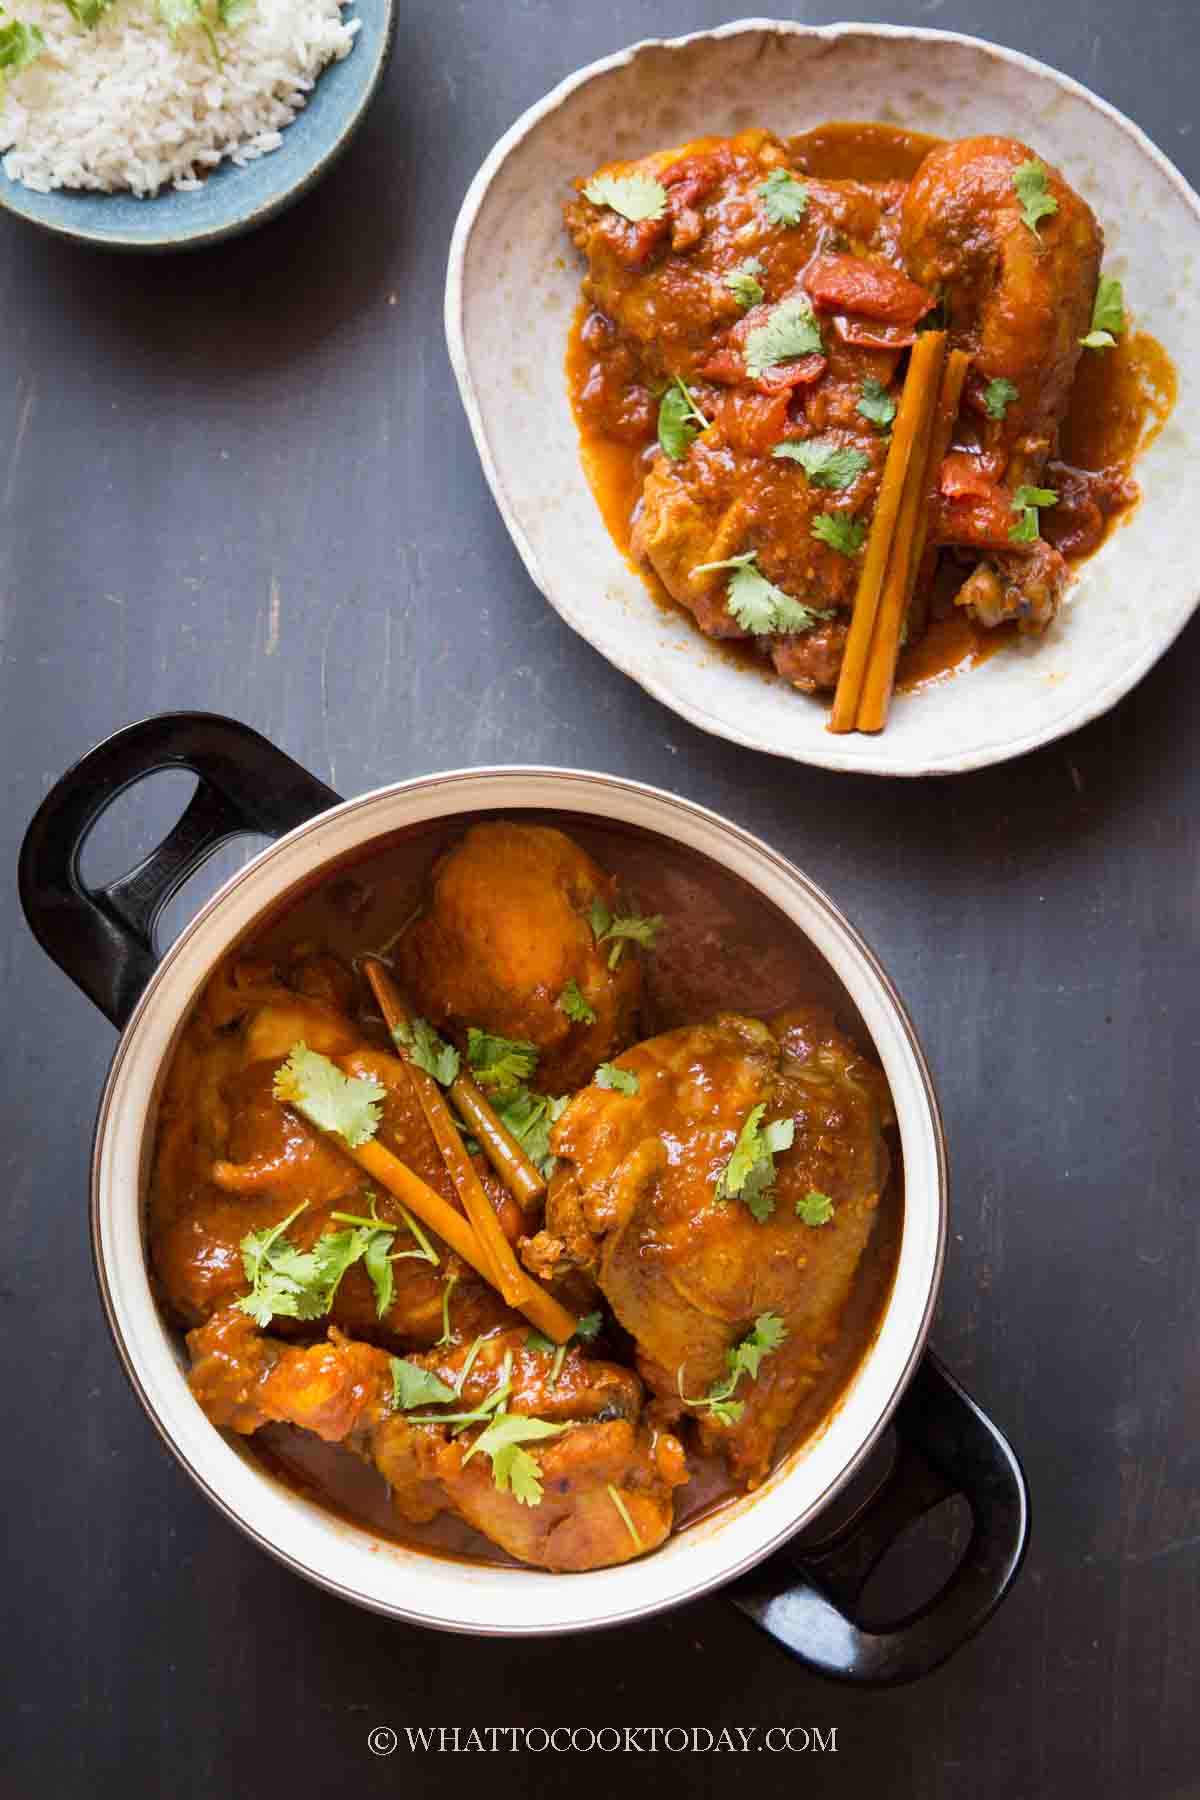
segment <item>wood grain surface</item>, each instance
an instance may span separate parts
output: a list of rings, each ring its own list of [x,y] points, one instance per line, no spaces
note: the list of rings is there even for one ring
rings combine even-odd
[[[791,1663],[718,1597],[614,1635],[518,1645],[435,1636],[354,1612],[279,1569],[210,1508],[162,1449],[120,1372],[95,1294],[85,1222],[90,1124],[114,1037],[24,931],[11,877],[2,894],[4,1321],[4,1795],[61,1797],[461,1792],[467,1779],[556,1797],[666,1780],[706,1797],[738,1779],[766,1792],[988,1800],[1067,1795],[1193,1800],[1200,1794],[1200,1209],[1196,1089],[1200,627],[1108,718],[1022,763],[939,783],[884,784],[794,767],[712,740],[676,720],[568,632],[527,580],[486,491],[448,369],[440,316],[445,257],[456,208],[480,159],[517,114],[572,68],[640,37],[710,25],[730,14],[713,0],[409,0],[387,86],[349,157],[297,212],[246,241],[186,259],[125,261],[66,248],[0,219],[0,862],[12,871],[23,826],[53,779],[88,746],[130,719],[166,708],[209,708],[245,718],[345,794],[438,767],[515,759],[604,768],[656,782],[730,814],[791,856],[837,898],[882,956],[911,1007],[941,1088],[953,1164],[952,1240],[934,1344],[1021,1450],[1033,1490],[1034,1541],[1018,1590],[979,1639],[918,1688],[870,1696],[830,1687]],[[1194,182],[1200,180],[1200,127],[1193,128],[1200,19],[1192,0],[858,3],[855,14],[997,36],[1075,75],[1135,117]],[[370,1754],[373,1725],[836,1725],[836,1755],[756,1755],[746,1771],[724,1755]],[[163,776],[110,817],[88,852],[90,874],[127,869],[177,815],[187,781]],[[213,864],[171,909],[176,926],[244,849]],[[824,23],[843,8],[817,0],[780,11]]]

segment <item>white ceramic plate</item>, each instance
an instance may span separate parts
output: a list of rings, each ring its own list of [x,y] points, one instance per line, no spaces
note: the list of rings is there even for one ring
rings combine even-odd
[[[464,200],[450,252],[445,313],[450,353],[484,469],[510,533],[534,581],[568,624],[654,696],[705,731],[778,755],[838,769],[902,776],[966,770],[1005,760],[1068,733],[1117,702],[1172,643],[1200,599],[1194,532],[1200,509],[1200,300],[1195,275],[1200,249],[1200,198],[1137,127],[1078,83],[1024,56],[953,33],[882,26],[842,25],[821,28],[751,19],[671,42],[647,42],[582,70],[522,116],[488,156]],[[570,180],[613,158],[630,158],[701,133],[725,134],[758,123],[788,135],[836,118],[880,119],[950,137],[992,132],[1025,138],[1092,202],[1107,235],[1106,269],[1122,278],[1136,324],[1161,340],[1177,366],[1180,397],[1170,422],[1136,466],[1144,501],[1081,573],[1050,633],[897,703],[884,735],[834,737],[825,730],[827,706],[721,656],[689,624],[665,615],[611,541],[582,471],[563,364],[581,271],[560,219]]]

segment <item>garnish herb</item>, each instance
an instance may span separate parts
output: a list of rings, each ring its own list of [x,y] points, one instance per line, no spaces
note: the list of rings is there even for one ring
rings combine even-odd
[[[1012,499],[1013,509],[1019,516],[1016,524],[1011,527],[1008,534],[1011,541],[1019,543],[1036,541],[1040,534],[1039,509],[1057,504],[1058,493],[1054,490],[1022,485],[1015,490]]]
[[[530,1506],[539,1505],[544,1495],[538,1463],[521,1446],[526,1443],[556,1437],[571,1428],[568,1423],[552,1423],[523,1415],[506,1413],[493,1419],[473,1442],[463,1457],[463,1467],[478,1451],[488,1455],[491,1461],[494,1485],[501,1492],[510,1491],[518,1502]]]
[[[247,1234],[241,1241],[243,1268],[252,1290],[235,1303],[264,1329],[275,1316],[312,1320],[328,1312],[345,1271],[364,1254],[374,1236],[392,1237],[371,1224],[338,1233],[326,1233],[307,1251],[299,1251],[285,1235],[288,1227],[308,1205],[305,1201],[277,1225]]]
[[[816,1190],[809,1190],[807,1194],[796,1201],[795,1210],[797,1215],[805,1225],[816,1227],[826,1224],[833,1218],[835,1209],[830,1197]]]
[[[419,1405],[439,1404],[456,1399],[456,1390],[450,1387],[434,1373],[409,1360],[392,1356],[390,1360],[393,1382],[393,1406],[396,1410],[407,1411]]]
[[[537,1047],[528,1041],[508,1039],[485,1032],[474,1026],[468,1028],[467,1058],[476,1080],[492,1099],[510,1095],[532,1076],[536,1068],[538,1057]]]
[[[867,525],[863,522],[841,513],[835,514],[820,514],[812,521],[811,530],[812,536],[847,557],[855,557],[860,554],[867,535]]]
[[[658,417],[658,441],[665,454],[673,460],[683,459],[694,438],[711,423],[698,407],[682,378],[676,375],[662,397]]]
[[[862,395],[856,406],[856,411],[883,432],[890,431],[897,412],[897,404],[883,383],[873,376],[867,376],[864,381]]]
[[[609,208],[631,222],[656,221],[662,218],[667,202],[667,191],[656,179],[639,171],[625,176],[597,175],[583,187],[583,195],[595,205]]]
[[[1006,378],[999,377],[990,381],[985,388],[983,396],[985,411],[992,420],[1001,420],[1005,417],[1008,407],[1020,398],[1018,388]]]
[[[372,1139],[378,1128],[386,1088],[372,1080],[344,1075],[325,1055],[309,1050],[302,1040],[294,1044],[286,1061],[278,1067],[273,1081],[274,1098],[291,1106],[318,1129],[340,1135],[352,1149]]]
[[[745,1202],[759,1224],[764,1224],[774,1212],[775,1153],[790,1147],[795,1136],[795,1120],[772,1120],[769,1125],[762,1125],[767,1106],[760,1102],[748,1112],[732,1155],[716,1180],[716,1200],[723,1201],[734,1199]]]
[[[775,1154],[790,1147],[794,1138],[794,1121],[789,1118],[775,1120],[763,1128],[762,1123],[766,1103],[759,1103],[751,1109],[740,1132],[730,1159],[718,1179],[714,1198],[722,1202],[732,1198],[740,1198],[759,1223],[764,1223],[774,1210],[775,1203],[772,1189],[776,1173],[774,1159]]]
[[[116,0],[65,0],[68,9],[77,23],[89,29],[95,28],[101,18],[114,4]]]
[[[766,180],[758,187],[768,219],[774,226],[795,227],[807,212],[808,194],[806,187],[789,171],[777,168],[771,171]]]
[[[765,578],[756,566],[757,551],[753,551],[715,563],[699,566],[691,571],[692,576],[727,568],[732,571],[726,590],[726,604],[731,615],[742,628],[754,635],[807,632],[815,628],[819,622],[833,617],[832,610],[812,608],[790,596]]]
[[[408,1051],[414,1064],[428,1074],[442,1086],[450,1087],[459,1074],[460,1056],[458,1050],[439,1036],[425,1018],[415,1017],[410,1021],[403,1021],[393,1028],[391,1035],[397,1046]]]
[[[1095,349],[1115,347],[1114,333],[1122,332],[1126,324],[1122,284],[1116,277],[1100,275],[1092,311],[1090,331],[1079,340],[1084,347]]]
[[[628,1510],[615,1485],[610,1482],[607,1486],[607,1491],[617,1511],[625,1525],[635,1545],[639,1551],[644,1550],[645,1546],[635,1526]]]
[[[758,1316],[750,1333],[725,1354],[729,1372],[726,1380],[712,1383],[704,1397],[689,1401],[683,1390],[683,1364],[679,1369],[677,1379],[678,1392],[686,1405],[707,1410],[723,1425],[730,1426],[738,1422],[744,1409],[744,1403],[731,1399],[741,1375],[746,1373],[752,1381],[757,1378],[763,1358],[777,1349],[785,1340],[788,1334],[782,1319],[774,1313],[767,1312]]]
[[[764,291],[758,278],[766,272],[764,266],[758,258],[751,257],[744,260],[739,266],[724,277],[724,283],[740,307],[744,310],[764,300]]]
[[[159,17],[173,40],[180,29],[190,26],[200,26],[207,39],[215,62],[219,70],[223,65],[219,47],[203,0],[157,0]]]
[[[375,1293],[377,1317],[382,1319],[390,1308],[394,1295],[394,1274],[391,1266],[395,1261],[411,1259],[422,1260],[438,1267],[440,1260],[437,1253],[407,1210],[397,1201],[393,1201],[401,1213],[403,1221],[418,1243],[418,1249],[392,1253],[391,1247],[395,1239],[395,1231],[388,1223],[379,1219],[375,1209],[375,1196],[371,1193],[371,1217],[365,1217],[335,1210],[330,1216],[333,1220],[365,1229],[368,1233],[363,1252],[364,1267]]]
[[[8,24],[0,24],[0,105],[3,101],[5,77],[19,72],[37,59],[44,49],[44,36],[36,25],[30,26],[12,19]]]
[[[863,451],[838,445],[830,439],[816,438],[802,441],[785,441],[775,445],[772,454],[774,458],[792,460],[800,464],[812,485],[835,491],[847,489],[870,466],[871,458]]]
[[[750,379],[759,379],[768,368],[806,355],[823,353],[823,342],[811,301],[805,296],[796,296],[775,305],[764,323],[748,333],[743,354]]]
[[[1012,183],[1021,204],[1023,223],[1038,237],[1038,223],[1042,219],[1058,212],[1058,201],[1048,192],[1048,173],[1039,159],[1030,159],[1021,164],[1012,174]]]
[[[595,1072],[593,1081],[596,1086],[631,1096],[639,1092],[639,1080],[635,1071],[620,1068],[611,1063],[601,1063]]]
[[[599,1310],[581,1317],[573,1334],[565,1343],[557,1345],[550,1339],[535,1331],[530,1331],[525,1338],[525,1347],[542,1353],[553,1354],[554,1359],[547,1383],[551,1388],[557,1384],[568,1349],[574,1343],[591,1343],[599,1333],[603,1323],[603,1315]]]
[[[655,937],[664,924],[663,916],[613,915],[598,894],[591,901],[588,916],[597,945],[612,940],[613,946],[608,959],[609,969],[615,969],[620,960],[627,940],[635,942],[645,949],[652,949]]]
[[[582,994],[575,979],[571,978],[558,998],[557,1006],[575,1023],[590,1024],[595,1022],[596,1014]]]
[[[549,1150],[549,1129],[569,1104],[569,1095],[557,1098],[535,1093],[523,1085],[513,1090],[502,1100],[492,1100],[493,1108],[497,1116],[545,1177],[552,1171],[555,1160]]]
[[[448,1277],[443,1286],[441,1304],[443,1330],[434,1347],[445,1347],[452,1342],[449,1311],[452,1293],[460,1278],[458,1274],[454,1273]]]

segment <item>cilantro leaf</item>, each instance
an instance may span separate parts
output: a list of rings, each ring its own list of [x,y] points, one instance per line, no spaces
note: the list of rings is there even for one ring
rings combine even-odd
[[[1008,407],[1020,398],[1019,391],[1013,383],[1005,378],[999,377],[990,381],[984,391],[983,397],[986,414],[993,420],[1001,420],[1005,417]]]
[[[375,1232],[371,1226],[321,1236],[309,1251],[299,1251],[285,1235],[287,1228],[308,1204],[304,1202],[278,1225],[247,1234],[240,1243],[244,1272],[252,1291],[238,1300],[237,1306],[265,1328],[275,1316],[312,1320],[328,1312],[345,1271],[364,1254]]]
[[[585,1315],[579,1319],[573,1338],[585,1342],[591,1342],[598,1336],[603,1324],[603,1314],[599,1310]]]
[[[588,918],[597,944],[613,940],[613,948],[607,964],[611,970],[619,963],[626,941],[634,941],[647,950],[653,947],[654,939],[664,923],[663,915],[644,916],[628,915],[613,916],[601,896],[595,895],[591,903]]]
[[[719,562],[698,566],[690,572],[692,576],[727,568],[732,571],[726,590],[726,604],[731,615],[742,628],[754,636],[780,632],[798,633],[813,630],[818,622],[834,617],[833,611],[813,608],[793,598],[765,578],[756,567],[757,550],[752,551]]]
[[[44,49],[44,36],[36,25],[29,26],[14,20],[5,25],[0,25],[0,92],[4,76],[18,73],[38,58]]]
[[[803,441],[786,441],[775,445],[772,454],[774,458],[792,460],[800,464],[809,480],[816,486],[835,491],[846,489],[870,466],[871,458],[863,451],[839,445],[827,438],[816,438]]]
[[[816,1227],[826,1224],[833,1218],[835,1209],[832,1200],[826,1195],[816,1190],[809,1190],[807,1194],[797,1200],[795,1206],[795,1212],[805,1225]]]
[[[351,1148],[357,1147],[371,1139],[378,1129],[386,1088],[371,1079],[345,1076],[327,1056],[309,1050],[302,1040],[294,1044],[287,1060],[276,1070],[273,1086],[274,1098],[290,1105],[318,1129],[340,1135]]]
[[[765,1110],[765,1103],[760,1103],[751,1109],[740,1132],[731,1157],[719,1176],[714,1197],[720,1202],[736,1197],[741,1199],[758,1223],[764,1223],[774,1209],[773,1185],[776,1173],[774,1159],[776,1153],[791,1146],[794,1138],[794,1121],[788,1118],[773,1121],[764,1128],[761,1123]]]
[[[1084,347],[1096,349],[1115,347],[1114,333],[1123,332],[1126,323],[1122,284],[1116,277],[1100,275],[1091,315],[1091,330],[1079,340]]]
[[[680,377],[676,376],[664,394],[660,403],[658,418],[658,441],[665,454],[674,461],[683,458],[695,437],[711,423],[696,405],[690,391]]]
[[[569,1423],[553,1423],[518,1414],[506,1413],[493,1419],[473,1442],[463,1457],[463,1466],[479,1451],[491,1458],[493,1480],[498,1492],[510,1491],[520,1503],[533,1506],[540,1503],[543,1493],[538,1464],[520,1445],[555,1437],[570,1429]]]
[[[889,394],[885,385],[874,376],[867,376],[864,381],[862,395],[855,410],[881,431],[889,431],[897,413],[897,403]]]
[[[364,1250],[364,1266],[375,1295],[377,1319],[382,1320],[391,1306],[394,1296],[394,1273],[389,1253],[395,1234],[380,1231],[372,1234]]]
[[[745,1373],[752,1380],[757,1378],[763,1358],[777,1349],[785,1340],[788,1334],[783,1320],[775,1313],[767,1312],[758,1316],[751,1331],[725,1354],[728,1374],[724,1381],[714,1381],[701,1399],[689,1400],[683,1390],[683,1366],[678,1370],[677,1381],[678,1391],[685,1404],[695,1409],[704,1408],[723,1425],[729,1426],[737,1423],[744,1410],[744,1403],[732,1399],[740,1377]]]
[[[549,1136],[550,1128],[570,1102],[567,1096],[557,1098],[535,1093],[522,1085],[492,1103],[497,1116],[544,1176],[552,1170],[555,1160],[550,1153]]]
[[[413,1063],[443,1086],[451,1086],[459,1074],[460,1058],[458,1050],[439,1036],[425,1018],[415,1017],[410,1021],[402,1021],[392,1029],[391,1036],[398,1047],[408,1050]]]
[[[612,1063],[603,1063],[596,1069],[593,1079],[594,1085],[626,1095],[636,1095],[639,1091],[639,1079],[635,1071],[620,1068]]]
[[[240,24],[249,15],[253,8],[253,0],[218,0],[218,17],[221,25],[228,27]]]
[[[787,1327],[780,1316],[771,1312],[765,1312],[757,1317],[751,1331],[727,1355],[731,1372],[739,1375],[744,1372],[752,1379],[757,1379],[762,1359],[776,1350],[788,1337]]]
[[[77,23],[89,29],[94,28],[104,14],[114,4],[114,0],[65,0],[68,9]]]
[[[732,294],[738,305],[744,310],[762,301],[764,297],[764,291],[758,278],[766,272],[764,266],[758,258],[753,256],[746,259],[735,269],[725,275],[724,284]]]
[[[1035,158],[1025,161],[1013,172],[1012,183],[1021,204],[1023,222],[1037,237],[1039,220],[1057,213],[1059,204],[1048,191],[1048,173],[1041,161]]]
[[[847,557],[854,557],[860,554],[867,535],[867,527],[865,523],[841,513],[833,514],[822,513],[813,519],[810,535]]]
[[[533,1043],[522,1040],[510,1040],[471,1026],[468,1030],[467,1059],[477,1081],[489,1096],[507,1097],[535,1073],[539,1053]]]
[[[823,352],[823,342],[811,301],[805,296],[796,296],[773,307],[764,323],[748,333],[743,354],[750,379],[759,379],[768,368],[804,356]]]
[[[557,1001],[557,1005],[573,1022],[587,1025],[595,1022],[596,1014],[581,992],[575,979],[571,978],[567,983]]]
[[[807,212],[809,198],[807,188],[789,171],[777,168],[772,170],[765,181],[758,187],[768,219],[774,226],[795,227]]]
[[[395,1410],[406,1411],[423,1404],[441,1404],[456,1399],[456,1392],[431,1371],[409,1360],[393,1356],[389,1359],[393,1378],[392,1404]]]
[[[159,16],[173,41],[180,29],[189,26],[199,27],[205,34],[215,62],[219,70],[223,65],[219,47],[203,0],[156,0]]]
[[[667,192],[660,182],[641,171],[624,176],[601,174],[596,176],[583,187],[583,195],[595,205],[609,208],[631,222],[656,221],[662,218],[667,202]]]
[[[1015,491],[1012,498],[1013,509],[1018,515],[1017,521],[1008,532],[1010,541],[1020,543],[1036,541],[1040,534],[1038,509],[1056,504],[1059,495],[1053,490],[1021,485]]]

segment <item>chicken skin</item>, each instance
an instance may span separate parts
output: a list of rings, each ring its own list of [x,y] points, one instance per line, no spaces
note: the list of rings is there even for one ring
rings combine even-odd
[[[545,1231],[526,1245],[526,1261],[543,1272],[573,1267],[589,1271],[619,1321],[637,1342],[639,1370],[658,1402],[656,1415],[670,1421],[685,1411],[697,1419],[702,1446],[722,1449],[732,1475],[748,1487],[759,1483],[801,1399],[820,1377],[872,1229],[890,1165],[882,1132],[892,1117],[883,1077],[836,1028],[824,1010],[813,1008],[778,1017],[770,1026],[731,1014],[640,1043],[618,1060],[639,1082],[634,1095],[592,1086],[577,1096],[555,1127],[551,1142],[560,1160],[548,1199]],[[752,1109],[762,1104],[765,1122],[792,1120],[793,1143],[777,1155],[770,1207],[762,1218],[718,1185]],[[727,1377],[729,1354],[767,1311],[783,1322],[787,1338],[761,1365],[756,1380],[738,1384],[739,1418],[724,1423],[705,1399]],[[814,1194],[833,1206],[827,1223],[807,1224],[796,1208]]]
[[[577,844],[556,829],[505,822],[478,823],[434,867],[428,908],[400,939],[394,952],[402,980],[418,1012],[464,1047],[471,1025],[503,1038],[532,1043],[538,1052],[536,1087],[559,1095],[588,1081],[597,1066],[630,1041],[642,990],[636,955],[622,952],[612,967],[614,943],[599,943],[588,913],[597,900],[611,913],[618,911],[616,884]]]
[[[687,1477],[683,1450],[671,1433],[641,1423],[642,1387],[633,1372],[568,1352],[557,1372],[547,1352],[531,1350],[524,1326],[496,1332],[485,1340],[469,1364],[466,1344],[409,1359],[458,1390],[450,1412],[470,1411],[497,1390],[506,1367],[511,1371],[506,1410],[510,1416],[529,1416],[559,1428],[558,1434],[524,1446],[536,1466],[542,1497],[532,1505],[495,1479],[486,1454],[472,1456],[478,1425],[456,1437],[424,1407],[411,1420],[393,1406],[391,1361],[383,1351],[330,1331],[327,1342],[301,1349],[261,1335],[243,1313],[229,1309],[189,1335],[192,1392],[214,1424],[248,1435],[267,1422],[287,1422],[347,1448],[377,1467],[389,1483],[397,1510],[411,1522],[426,1522],[448,1508],[522,1562],[556,1571],[577,1571],[625,1562],[662,1542],[672,1528],[673,1490]]]

